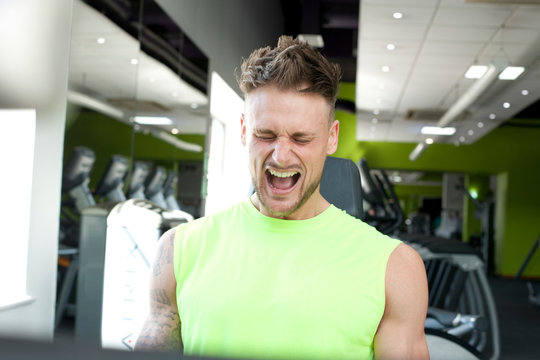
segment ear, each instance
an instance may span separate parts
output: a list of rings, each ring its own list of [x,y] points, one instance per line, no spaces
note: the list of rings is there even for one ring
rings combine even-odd
[[[244,147],[246,144],[246,127],[245,116],[242,112],[240,120],[241,124],[241,140]]]
[[[327,147],[327,155],[331,155],[332,154],[337,150],[339,133],[339,121],[335,119],[331,126],[329,131],[329,135]]]

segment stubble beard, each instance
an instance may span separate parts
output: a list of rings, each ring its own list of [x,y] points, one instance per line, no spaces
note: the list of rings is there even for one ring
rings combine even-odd
[[[261,207],[265,209],[269,213],[273,216],[285,219],[289,217],[293,214],[305,204],[310,198],[313,194],[320,184],[322,177],[322,172],[319,177],[310,183],[306,189],[301,195],[297,202],[290,209],[286,211],[276,211],[271,208],[266,201],[265,197],[261,191],[259,185],[252,176],[252,182],[254,186],[255,192],[259,200]]]

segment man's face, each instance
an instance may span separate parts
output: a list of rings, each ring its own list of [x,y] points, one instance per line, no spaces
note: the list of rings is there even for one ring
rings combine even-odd
[[[242,118],[242,141],[248,150],[249,168],[256,191],[253,203],[263,214],[274,217],[292,219],[305,219],[314,216],[324,209],[319,209],[324,201],[319,192],[319,186],[326,156],[333,153],[337,147],[339,123],[335,120],[329,127],[330,106],[321,95],[299,92],[295,90],[281,90],[273,85],[267,85],[251,91],[246,99],[245,114]]]

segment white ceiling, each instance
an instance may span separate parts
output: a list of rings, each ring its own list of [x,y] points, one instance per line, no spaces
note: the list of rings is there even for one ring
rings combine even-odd
[[[540,98],[540,6],[538,1],[520,1],[525,4],[509,0],[501,4],[475,3],[462,0],[361,0],[357,57],[357,84],[356,88],[357,126],[357,140],[364,141],[421,142],[428,137],[419,133],[423,125],[436,125],[439,118],[411,120],[404,118],[408,110],[439,110],[442,115],[475,81],[463,78],[466,70],[475,63],[486,65],[493,63],[497,65],[506,64],[526,67],[526,71],[517,80],[511,81],[498,80],[468,109],[466,117],[450,124],[458,129],[455,135],[435,138],[436,142],[471,144],[503,122]],[[391,16],[395,12],[401,12],[404,18],[397,20]],[[389,42],[397,47],[392,51],[385,49]],[[504,109],[501,104],[507,101],[512,105],[509,109]],[[381,72],[382,66],[390,66],[390,72]],[[496,114],[495,120],[488,119],[490,114]],[[525,96],[520,93],[525,88],[529,93]]]
[[[206,133],[208,112],[208,97],[184,81],[169,68],[139,50],[139,42],[106,17],[81,1],[75,0],[73,10],[72,37],[69,76],[69,85],[70,89],[82,92],[119,109],[128,114],[134,114],[132,109],[136,106],[136,114],[168,116],[175,122],[170,128],[176,127],[182,133]],[[97,42],[97,38],[105,38],[105,43],[101,44]],[[137,64],[132,64],[132,59],[137,59]]]
[[[451,124],[458,129],[454,136],[434,138],[436,142],[458,143],[461,136],[464,144],[473,143],[503,122],[540,98],[540,5],[528,4],[495,4],[466,2],[462,0],[361,0],[357,57],[357,79],[356,96],[357,118],[357,140],[365,141],[420,142],[429,136],[419,134],[423,125],[436,125],[438,118],[410,120],[404,117],[409,110],[438,110],[442,115],[475,81],[466,79],[462,76],[471,64],[503,63],[526,66],[527,71],[514,81],[497,80],[491,88],[468,109],[467,116]],[[158,113],[171,117],[181,133],[205,133],[208,114],[208,97],[185,82],[167,67],[139,50],[138,42],[107,18],[79,0],[74,3],[70,65],[70,88],[94,97],[129,113],[116,100],[128,100],[126,107],[137,103],[137,113]],[[403,12],[403,19],[395,20],[391,15],[396,11]],[[385,49],[388,43],[395,43],[396,49],[392,51]],[[504,109],[501,104],[506,101],[512,103],[510,109]],[[390,66],[390,71],[385,73],[380,70],[383,65]],[[103,44],[96,42],[101,36],[107,41]],[[530,91],[527,96],[520,95],[523,89]],[[489,114],[496,114],[495,121],[488,118]],[[131,59],[139,59],[137,64],[131,65]]]

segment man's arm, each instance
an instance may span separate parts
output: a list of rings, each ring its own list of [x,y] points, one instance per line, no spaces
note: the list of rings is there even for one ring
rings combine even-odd
[[[385,286],[386,290],[386,301],[385,310],[374,340],[375,358],[380,359],[430,359],[425,337],[424,327],[428,303],[428,291],[425,268],[421,258],[415,250],[404,244],[400,244],[393,252],[390,257],[387,266]]]
[[[163,234],[158,243],[158,247],[151,274],[150,289],[149,293],[150,297],[150,310],[144,325],[136,342],[135,350],[152,351],[162,351],[177,352],[182,350],[181,325],[176,302],[176,284],[173,261],[174,257],[174,239],[176,227]]]

